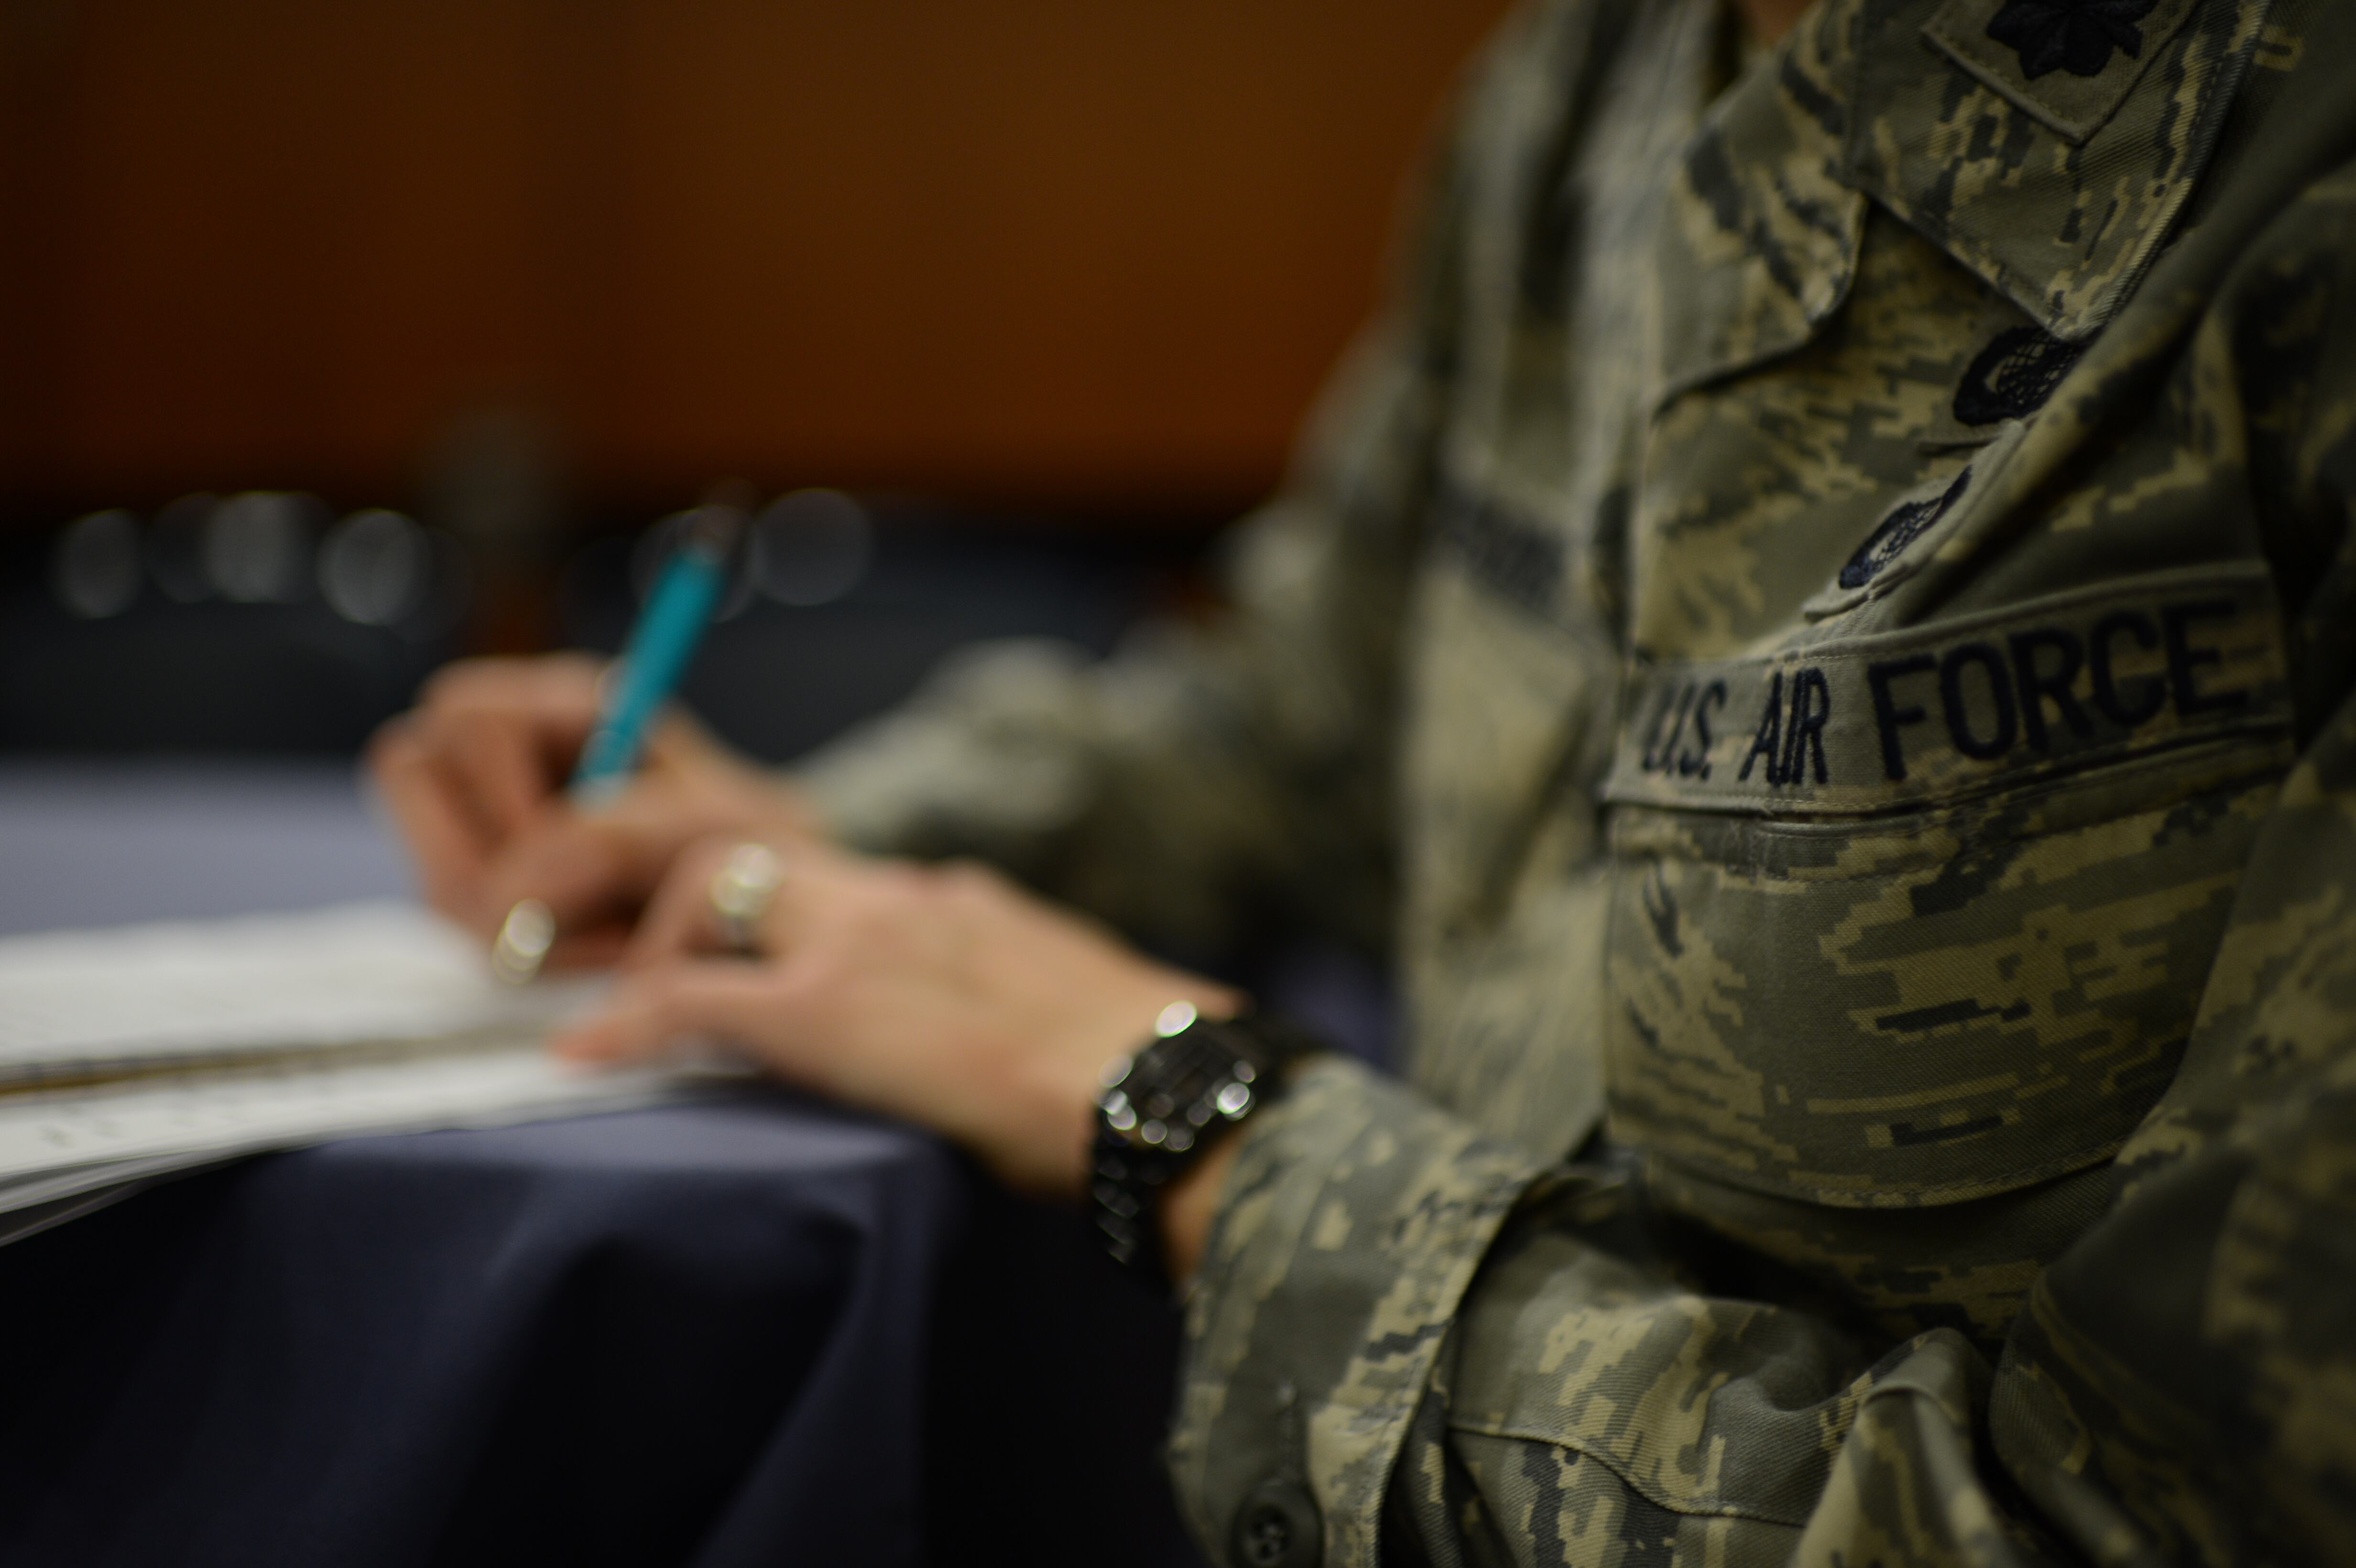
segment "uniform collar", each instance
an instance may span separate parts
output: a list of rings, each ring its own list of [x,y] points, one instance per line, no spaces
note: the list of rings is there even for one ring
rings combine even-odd
[[[1751,63],[1737,82],[1717,99],[1687,147],[1673,178],[1650,284],[1659,290],[1657,391],[1662,398],[1798,347],[1846,299],[1862,234],[1864,200],[1843,175],[1846,116],[1837,57],[1828,57],[1820,13],[1812,13],[1783,48]]]
[[[2270,0],[2152,0],[2137,19],[2120,20],[2145,0],[1820,0],[1785,42],[1719,97],[1687,149],[1670,195],[1652,283],[1663,293],[1654,388],[1661,399],[1803,346],[1840,306],[1854,275],[1869,197],[1922,234],[2058,337],[2083,340],[2109,321],[2158,251],[2205,162],[2256,43]]]
[[[2132,291],[2167,238],[2209,155],[2259,37],[2270,0],[1825,0],[1844,24],[1849,112],[1845,176],[2007,296],[2053,336],[2076,341],[2099,331]]]

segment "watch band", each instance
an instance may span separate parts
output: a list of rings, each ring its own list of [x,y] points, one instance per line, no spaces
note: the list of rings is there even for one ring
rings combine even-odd
[[[1165,1285],[1158,1215],[1157,1192],[1191,1165],[1226,1130],[1283,1091],[1282,1067],[1318,1047],[1313,1038],[1278,1019],[1254,1013],[1215,1021],[1181,1001],[1164,1009],[1152,1039],[1136,1052],[1108,1066],[1099,1097],[1091,1155],[1091,1213],[1099,1240],[1116,1262]]]

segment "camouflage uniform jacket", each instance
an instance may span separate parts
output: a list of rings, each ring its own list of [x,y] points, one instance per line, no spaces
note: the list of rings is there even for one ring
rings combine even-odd
[[[1712,0],[1547,0],[1516,17],[1472,77],[1397,309],[1342,378],[1285,492],[1238,536],[1232,613],[1212,627],[1155,632],[1097,667],[1035,646],[976,658],[807,773],[845,836],[882,848],[986,856],[1136,932],[1180,948],[1307,920],[1390,942],[1405,982],[1408,1083],[1325,1061],[1248,1130],[1194,1291],[1173,1474],[1213,1553],[1257,1563],[2243,1562],[2351,1552],[2356,1514],[2356,10],[2340,0],[1825,0],[1773,50],[1746,49]]]

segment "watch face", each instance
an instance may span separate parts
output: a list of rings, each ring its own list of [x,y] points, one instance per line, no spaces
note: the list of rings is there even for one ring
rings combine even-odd
[[[1108,1086],[1099,1101],[1107,1125],[1130,1145],[1183,1155],[1192,1149],[1211,1123],[1238,1121],[1252,1106],[1255,1069],[1226,1045],[1190,1029],[1179,1036],[1156,1041],[1131,1060],[1126,1072]]]

